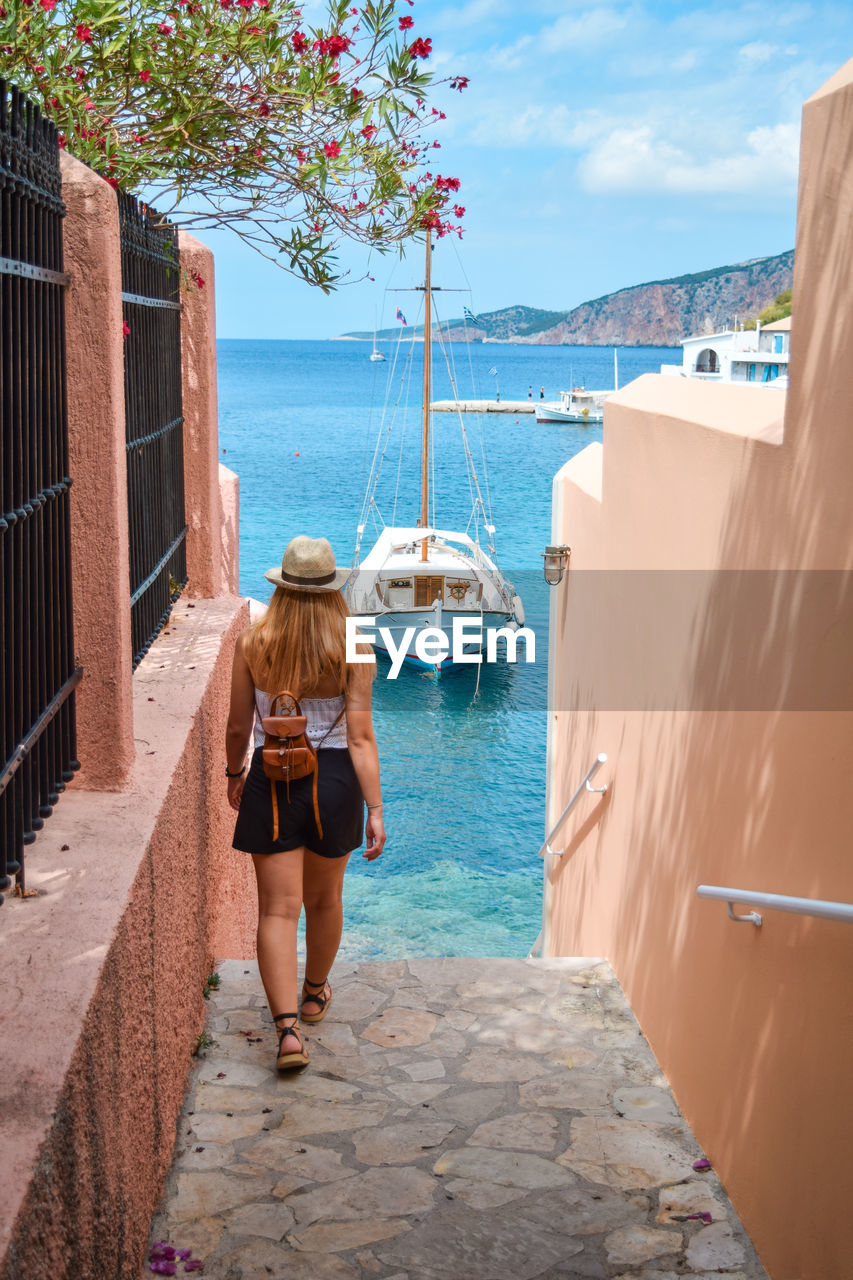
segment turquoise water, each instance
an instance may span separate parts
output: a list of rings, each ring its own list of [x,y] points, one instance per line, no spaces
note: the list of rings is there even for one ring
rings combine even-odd
[[[536,423],[533,415],[470,415],[465,419],[476,460],[484,446],[499,562],[524,601],[527,622],[536,632],[536,663],[482,667],[477,690],[475,667],[437,681],[405,667],[396,681],[386,680],[388,665],[380,664],[375,685],[375,723],[381,758],[388,844],[382,858],[370,865],[354,855],[345,882],[345,926],[342,956],[368,959],[418,955],[525,956],[539,931],[542,867],[536,854],[544,833],[548,589],[542,576],[542,551],[550,539],[551,479],[565,461],[601,435],[601,428]],[[218,343],[221,460],[241,477],[241,592],[265,601],[272,591],[262,572],[279,561],[287,541],[298,533],[329,537],[339,562],[349,565],[392,360],[372,364],[363,343],[223,340]],[[488,346],[454,349],[460,397],[491,397],[497,375],[502,399],[526,399],[529,384],[556,400],[559,390],[583,382],[589,387],[612,386],[612,350],[595,348]],[[390,396],[401,403],[378,502],[390,524],[403,435],[396,523],[415,523],[419,488],[419,423],[417,371],[408,379],[398,366]],[[440,413],[435,415],[437,524],[464,529],[471,509],[463,453],[456,417]],[[622,384],[674,357],[669,349],[643,348],[619,352]],[[448,397],[451,386],[436,347],[434,398]]]

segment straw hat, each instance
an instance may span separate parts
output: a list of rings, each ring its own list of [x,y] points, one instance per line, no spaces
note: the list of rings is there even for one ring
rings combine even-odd
[[[276,585],[284,588],[309,592],[330,592],[340,590],[350,576],[350,570],[336,569],[334,552],[328,540],[324,538],[314,539],[304,535],[299,535],[291,540],[286,547],[280,569],[274,568],[265,573],[265,578]]]

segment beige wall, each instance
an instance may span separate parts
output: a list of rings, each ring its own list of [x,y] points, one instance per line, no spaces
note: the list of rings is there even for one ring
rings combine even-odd
[[[790,391],[715,385],[648,376],[628,386],[606,407],[604,441],[568,463],[555,480],[553,540],[572,546],[571,570],[552,595],[553,663],[550,717],[549,816],[554,819],[599,750],[608,752],[606,797],[585,797],[555,844],[567,851],[549,867],[551,954],[606,954],[611,961],[691,1126],[718,1170],[773,1280],[834,1280],[850,1271],[848,1225],[853,1186],[849,1092],[853,1054],[849,1009],[853,927],[768,911],[761,929],[727,920],[725,905],[696,898],[700,882],[853,903],[853,582],[834,570],[850,569],[853,556],[853,284],[849,230],[853,220],[853,61],[805,107],[796,255]]]
[[[191,1057],[204,1016],[202,986],[215,956],[254,954],[255,897],[250,859],[230,850],[234,814],[226,802],[224,738],[234,641],[248,621],[247,603],[237,596],[239,501],[237,477],[218,465],[213,268],[209,250],[182,235],[184,266],[205,278],[205,289],[186,289],[182,349],[185,420],[188,587],[164,631],[131,676],[121,283],[116,196],[110,187],[86,167],[63,155],[63,194],[66,204],[67,334],[75,648],[84,673],[77,697],[80,770],[27,855],[28,899],[8,896],[0,912],[0,948],[7,959],[0,1038],[0,1123],[4,1150],[0,1170],[0,1277],[4,1280],[138,1278],[151,1217],[171,1156]]]

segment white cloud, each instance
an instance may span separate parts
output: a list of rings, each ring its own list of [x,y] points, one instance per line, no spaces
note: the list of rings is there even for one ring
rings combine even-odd
[[[776,46],[760,41],[754,41],[741,47],[738,51],[738,59],[742,65],[748,68],[757,66],[770,60],[779,51]]]
[[[536,41],[545,53],[564,52],[572,53],[598,45],[628,25],[628,17],[612,9],[599,6],[575,15],[564,14],[549,26],[542,28]]]
[[[597,111],[580,112],[569,109],[564,103],[520,102],[512,99],[498,99],[488,102],[472,130],[470,138],[475,144],[491,148],[546,147],[580,151],[588,147],[615,123]]]
[[[511,7],[507,0],[470,0],[462,5],[451,5],[429,15],[430,30],[441,32],[455,30],[466,30],[488,21],[502,18]]]
[[[533,42],[532,36],[526,34],[519,37],[513,44],[499,48],[492,48],[487,55],[491,72],[515,70],[523,66],[526,60],[526,56]]]
[[[746,134],[739,146],[736,133],[731,148],[723,153],[710,125],[707,133],[696,137],[692,146],[660,135],[650,123],[618,126],[595,144],[578,164],[583,187],[590,192],[659,192],[715,194],[791,190],[796,182],[799,135],[798,126],[787,123],[757,127]]]

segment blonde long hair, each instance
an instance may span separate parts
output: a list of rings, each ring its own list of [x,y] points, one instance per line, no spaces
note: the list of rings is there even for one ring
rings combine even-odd
[[[354,671],[373,674],[373,667],[359,664],[354,669],[347,666],[345,621],[349,611],[340,591],[318,592],[299,591],[277,587],[265,614],[247,633],[244,652],[255,686],[271,695],[287,689],[297,697],[307,696],[324,680],[332,678],[336,687],[344,692]]]

